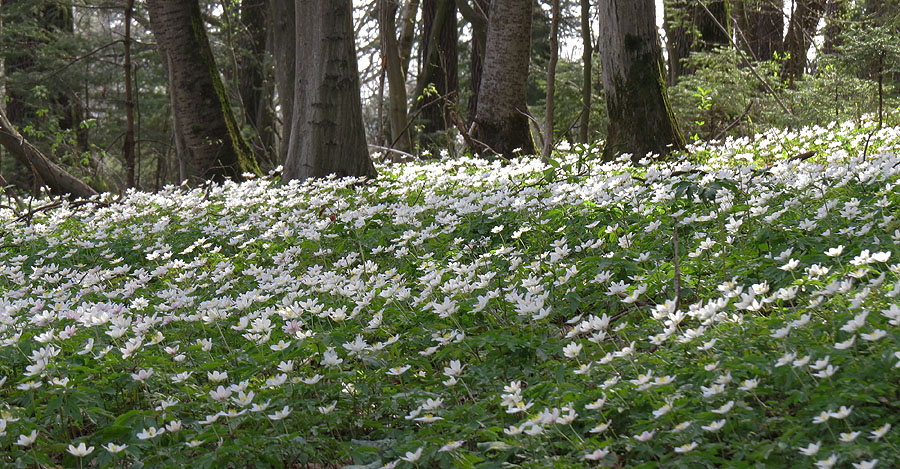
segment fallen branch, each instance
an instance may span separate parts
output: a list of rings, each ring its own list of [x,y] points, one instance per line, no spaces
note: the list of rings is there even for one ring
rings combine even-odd
[[[751,100],[746,107],[742,114],[736,119],[730,123],[712,139],[717,140],[721,138],[726,133],[739,123],[746,117],[750,110],[753,104],[753,100]]]
[[[87,199],[98,194],[95,190],[79,179],[74,176],[58,165],[49,160],[46,156],[24,138],[7,119],[5,115],[0,112],[0,144],[4,147],[21,163],[31,168],[51,189],[56,194],[70,194],[75,197]]]

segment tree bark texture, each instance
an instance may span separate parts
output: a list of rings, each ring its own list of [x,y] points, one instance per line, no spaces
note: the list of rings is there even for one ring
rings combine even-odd
[[[554,142],[554,121],[555,99],[555,89],[556,69],[558,60],[559,46],[560,0],[551,0],[551,7],[552,13],[550,39],[550,55],[548,63],[545,105],[545,122],[544,139],[542,151],[542,156],[545,161],[549,160],[552,150]]]
[[[812,39],[815,35],[818,22],[825,10],[826,0],[797,0],[795,8],[791,16],[785,41],[785,50],[789,55],[783,64],[782,73],[792,83],[803,75],[807,62],[807,55]]]
[[[389,118],[391,134],[391,147],[407,153],[411,151],[412,145],[410,134],[407,127],[407,103],[406,82],[402,68],[402,64],[396,36],[396,16],[398,8],[397,0],[377,0],[377,11],[383,62],[389,87]]]
[[[239,49],[237,62],[238,72],[238,90],[247,122],[256,132],[257,138],[253,143],[254,151],[258,159],[274,160],[274,123],[269,102],[271,98],[268,67],[266,61],[267,23],[267,11],[266,0],[242,0],[240,7],[240,22],[242,26],[241,33],[238,38]]]
[[[283,175],[284,180],[324,177],[333,174],[337,176],[376,177],[376,171],[369,157],[363,123],[359,79],[352,20],[352,5],[350,0],[297,0],[295,13],[296,39],[296,73],[291,138]]]
[[[535,146],[531,134],[527,112],[527,81],[529,68],[532,13],[532,0],[492,0],[490,9],[484,65],[479,90],[474,137],[488,146],[490,150],[505,156],[512,156],[514,150],[519,149],[525,154],[535,154]]]
[[[664,25],[666,30],[668,57],[668,76],[670,84],[674,84],[680,76],[693,73],[694,69],[684,62],[692,52],[709,51],[718,46],[726,46],[730,44],[729,35],[723,33],[716,22],[722,25],[727,31],[731,31],[730,24],[730,9],[729,4],[726,0],[706,1],[705,3],[713,17],[695,0],[671,0],[666,3],[665,13],[666,19]]]
[[[471,7],[466,0],[457,0],[457,4],[461,12],[472,27],[472,32],[470,56],[470,76],[471,96],[467,104],[468,121],[473,122],[477,113],[478,94],[483,68],[488,20],[488,15],[490,8],[490,0],[473,0]],[[460,5],[467,5],[468,9]],[[468,11],[469,15],[463,12]]]
[[[290,142],[293,117],[294,92],[296,73],[296,38],[295,15],[295,0],[269,0],[269,20],[273,35],[273,56],[275,64],[275,76],[276,88],[281,116],[281,131],[278,150],[278,161],[283,163],[286,159]]]
[[[590,0],[581,0],[581,29],[583,52],[582,61],[583,59],[582,96],[582,108],[579,123],[579,141],[586,145],[589,141],[590,115],[592,95],[592,68],[593,46],[593,38],[590,21],[591,19],[590,10],[591,4]]]
[[[239,181],[243,172],[260,173],[254,155],[242,137],[230,106],[210,48],[200,10],[198,0],[148,0],[147,5],[153,32],[159,46],[169,58],[170,76],[169,91],[173,97],[176,120],[182,131],[186,145],[188,178],[194,182],[209,180],[221,181],[229,177]]]
[[[602,158],[609,160],[622,153],[632,153],[632,159],[636,161],[651,153],[663,156],[672,151],[684,148],[684,140],[678,129],[666,92],[661,51],[654,19],[655,0],[601,0],[599,4],[601,21],[600,34],[601,71],[603,86],[606,96],[609,121],[606,145]]]
[[[457,100],[458,86],[458,36],[456,16],[456,6],[454,0],[424,0],[422,4],[423,18],[423,42],[422,71],[417,83],[415,99],[419,99],[429,85],[433,85],[438,95],[425,96],[416,102],[421,109],[420,115],[424,125],[423,131],[425,135],[445,130],[453,125],[449,123],[449,114]]]
[[[50,160],[20,134],[2,113],[0,113],[0,144],[22,164],[34,171],[46,185],[50,187],[52,192],[58,194],[70,194],[75,197],[88,198],[98,194],[95,190],[79,179],[72,175]]]

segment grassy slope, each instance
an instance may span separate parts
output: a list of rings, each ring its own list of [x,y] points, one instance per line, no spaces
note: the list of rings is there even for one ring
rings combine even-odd
[[[696,160],[638,169],[618,164],[578,166],[579,151],[563,154],[552,169],[528,159],[505,165],[465,159],[383,169],[377,184],[330,180],[282,186],[267,178],[188,192],[174,186],[159,194],[132,193],[116,206],[48,209],[26,224],[0,208],[0,267],[0,461],[6,464],[142,461],[146,466],[280,465],[284,462],[409,466],[418,455],[417,465],[621,466],[712,467],[803,467],[835,455],[839,468],[877,458],[881,468],[900,464],[897,426],[900,268],[898,261],[897,128],[870,133],[846,124],[695,147]],[[68,447],[81,442],[96,449],[81,461]],[[818,158],[788,163],[787,156],[817,148]],[[797,451],[817,442],[822,446],[813,457]],[[111,443],[128,445],[120,454],[100,447]]]

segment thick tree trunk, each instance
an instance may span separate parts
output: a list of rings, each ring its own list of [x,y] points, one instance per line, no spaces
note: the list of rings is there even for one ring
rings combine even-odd
[[[55,194],[70,194],[75,197],[88,198],[98,194],[92,188],[51,161],[21,135],[1,112],[0,115],[0,144],[22,164],[32,170]]]
[[[520,149],[524,154],[535,154],[535,148],[526,114],[527,83],[530,55],[532,10],[533,4],[531,0],[492,0],[490,9],[484,65],[479,90],[474,137],[488,146],[490,150],[506,156],[512,156],[514,150]],[[473,149],[481,152],[484,148]]]
[[[458,55],[457,50],[458,36],[456,16],[456,6],[454,0],[424,0],[422,5],[424,26],[423,33],[423,43],[422,70],[417,82],[416,95],[417,103],[421,108],[420,116],[424,123],[423,133],[426,139],[430,141],[428,134],[445,130],[453,125],[449,123],[449,114],[457,100],[458,86]],[[433,85],[437,95],[425,96],[419,99],[429,85]]]
[[[149,0],[147,4],[152,28],[157,42],[169,57],[170,75],[169,91],[174,97],[174,112],[188,148],[189,160],[187,166],[189,179],[195,182],[211,179],[221,181],[229,177],[240,181],[243,172],[260,173],[255,157],[242,137],[233,115],[212,54],[201,15],[198,0]]]
[[[603,85],[606,96],[609,124],[606,145],[603,154],[604,159],[609,160],[622,153],[631,153],[633,161],[638,161],[650,153],[663,156],[672,151],[684,148],[684,140],[679,131],[667,97],[663,69],[662,56],[654,19],[655,0],[601,0],[599,4],[601,21],[600,34],[601,69]]]
[[[797,0],[795,9],[790,18],[787,35],[785,39],[785,47],[788,57],[782,66],[782,73],[792,83],[803,75],[807,62],[807,55],[812,39],[815,35],[819,20],[824,12],[826,0]]]
[[[552,13],[550,39],[550,57],[548,62],[545,107],[545,123],[544,138],[542,154],[544,160],[548,161],[552,151],[554,140],[554,119],[555,97],[555,86],[556,70],[558,59],[558,43],[560,15],[560,0],[551,0],[551,7]]]
[[[378,0],[377,7],[382,56],[389,87],[389,117],[391,133],[391,147],[406,152],[410,152],[412,145],[410,134],[407,127],[407,103],[406,82],[403,71],[396,36],[395,18],[398,7],[396,0]]]
[[[269,0],[269,16],[270,24],[273,30],[273,56],[275,64],[275,76],[276,88],[281,116],[281,131],[278,152],[278,161],[283,163],[286,159],[290,142],[293,117],[294,92],[296,73],[296,38],[295,15],[295,0]]]
[[[242,0],[240,8],[240,20],[242,27],[242,34],[237,38],[240,49],[237,62],[238,74],[238,91],[247,121],[256,132],[257,137],[253,143],[254,151],[258,158],[273,161],[275,149],[273,122],[269,100],[271,96],[266,64],[267,16],[266,0]]]
[[[579,141],[584,144],[589,143],[590,114],[592,94],[592,68],[593,46],[593,38],[590,25],[590,0],[581,0],[581,28],[583,52],[582,102],[582,106],[581,115],[579,121]]]
[[[360,94],[360,87],[352,21],[352,5],[350,0],[297,0],[295,22],[297,32],[296,53],[296,74],[291,138],[283,176],[285,180],[323,177],[333,174],[339,177],[350,176],[376,177],[376,171],[369,157],[365,137]]]

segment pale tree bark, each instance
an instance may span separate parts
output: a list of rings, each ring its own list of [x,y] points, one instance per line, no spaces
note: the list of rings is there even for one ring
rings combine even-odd
[[[404,75],[396,35],[396,14],[398,7],[396,0],[377,0],[377,12],[382,53],[382,57],[389,87],[389,116],[391,135],[391,147],[407,153],[411,151],[412,145],[407,123],[407,104],[406,81]]]
[[[293,116],[294,91],[296,74],[296,39],[295,16],[295,0],[269,0],[269,19],[273,37],[273,56],[275,64],[275,80],[279,106],[281,113],[281,130],[278,151],[278,162],[286,161],[291,135]]]
[[[376,177],[376,171],[369,157],[365,137],[360,94],[360,87],[352,21],[352,5],[350,0],[297,0],[295,13],[296,39],[296,75],[291,136],[283,176],[285,180],[324,177],[333,174],[337,176]]]
[[[474,138],[486,145],[488,149],[505,156],[512,156],[514,150],[520,149],[524,154],[534,154],[535,150],[527,115],[527,81],[530,57],[532,11],[533,5],[532,0],[492,0],[491,5],[485,50],[485,59],[479,91]],[[483,147],[475,150],[484,151]]]
[[[661,49],[655,23],[655,0],[601,0],[599,4],[600,12],[600,35],[601,71],[603,86],[606,97],[609,122],[606,145],[603,154],[604,160],[610,160],[622,153],[630,153],[636,162],[650,153],[662,156],[672,151],[684,148],[684,140],[678,129],[666,92]]]
[[[33,171],[45,185],[49,186],[52,192],[58,194],[70,194],[75,197],[88,198],[98,194],[95,190],[79,179],[72,175],[50,160],[20,134],[0,111],[0,144],[19,162]]]
[[[550,55],[548,64],[545,105],[545,122],[544,139],[542,153],[544,161],[548,161],[552,151],[554,140],[555,86],[556,70],[558,59],[558,44],[560,13],[560,0],[551,0],[551,7],[552,13],[550,39]]]
[[[589,140],[590,114],[592,95],[592,68],[593,46],[593,39],[590,22],[591,17],[590,12],[590,0],[581,0],[581,26],[583,53],[582,102],[582,107],[579,126],[579,141],[584,144],[587,144]]]
[[[200,10],[198,0],[148,0],[147,5],[153,32],[159,46],[168,58],[170,76],[169,91],[172,95],[177,123],[180,127],[186,144],[188,179],[194,182],[209,180],[221,181],[227,178],[241,180],[244,172],[260,174],[255,157],[241,135],[236,121],[233,115],[210,48]]]

